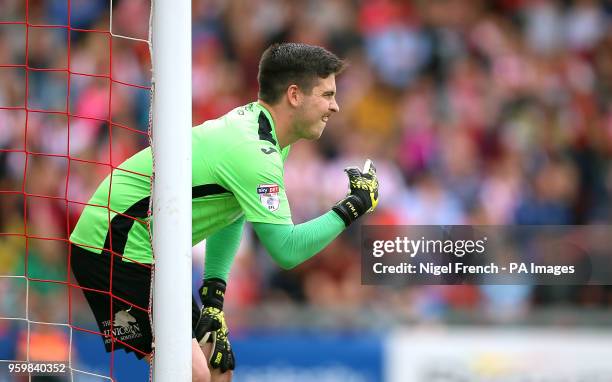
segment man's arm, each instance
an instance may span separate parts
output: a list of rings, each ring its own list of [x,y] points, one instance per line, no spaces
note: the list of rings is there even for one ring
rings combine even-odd
[[[253,223],[253,227],[259,239],[276,263],[283,269],[290,269],[302,263],[323,249],[345,229],[345,224],[341,218],[333,211],[329,212],[319,217],[304,223],[298,225],[284,224]]]
[[[205,269],[202,286],[199,291],[200,298],[203,304],[194,328],[194,336],[202,349],[207,348],[206,358],[210,362],[212,381],[231,380],[232,376],[231,370],[235,368],[235,359],[228,337],[228,331],[223,312],[223,304],[225,288],[230,269],[239,246],[245,220],[244,215],[234,222],[218,231],[207,239],[206,248]]]
[[[230,269],[239,246],[245,221],[244,215],[231,224],[223,228],[214,234],[207,238],[206,245],[205,270],[204,279],[210,279],[215,278],[227,281]]]
[[[317,218],[305,223],[297,225],[287,224],[277,224],[253,223],[255,232],[274,260],[284,269],[290,269],[302,263],[323,249],[349,225],[363,215],[374,210],[378,202],[378,182],[375,168],[369,159],[367,160],[363,170],[353,167],[345,169],[349,179],[349,192],[347,196],[336,204],[329,212]]]

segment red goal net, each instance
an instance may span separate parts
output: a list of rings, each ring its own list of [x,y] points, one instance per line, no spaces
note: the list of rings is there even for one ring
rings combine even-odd
[[[2,2],[0,16],[0,297],[0,382],[13,364],[21,362],[61,362],[66,364],[67,372],[59,376],[60,380],[72,380],[79,375],[114,380],[134,378],[135,370],[143,372],[145,362],[129,366],[133,371],[122,370],[122,362],[138,362],[118,352],[106,354],[100,337],[110,337],[114,344],[113,332],[100,333],[79,288],[70,272],[70,233],[97,185],[124,160],[150,143],[151,65],[149,24],[151,3],[143,0],[103,1],[7,1]]]

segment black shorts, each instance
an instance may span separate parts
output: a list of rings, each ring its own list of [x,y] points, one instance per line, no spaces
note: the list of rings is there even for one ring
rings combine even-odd
[[[76,280],[81,287],[93,290],[82,289],[85,297],[96,319],[107,353],[121,348],[128,352],[133,352],[139,360],[152,352],[152,336],[151,325],[148,312],[151,287],[151,268],[139,264],[122,260],[120,256],[115,256],[112,269],[112,318],[111,314],[111,297],[109,284],[110,280],[111,260],[109,253],[105,251],[100,254],[94,253],[77,246],[71,244],[71,268]],[[192,296],[192,325],[195,325],[199,316],[199,308]],[[113,333],[114,341],[110,338],[111,328]]]

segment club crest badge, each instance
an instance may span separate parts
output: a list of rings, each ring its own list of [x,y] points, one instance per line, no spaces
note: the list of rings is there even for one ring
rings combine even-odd
[[[276,184],[262,184],[257,187],[257,192],[260,198],[260,201],[264,207],[265,207],[270,211],[274,211],[278,210],[280,202],[279,197],[279,186]]]

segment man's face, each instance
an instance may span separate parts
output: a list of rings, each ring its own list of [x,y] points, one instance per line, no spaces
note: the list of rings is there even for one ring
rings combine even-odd
[[[303,94],[303,101],[297,111],[295,125],[298,135],[302,138],[311,140],[318,139],[321,135],[331,114],[339,111],[339,107],[335,99],[336,92],[335,75],[332,74],[325,78],[319,78],[312,90],[311,94]]]

